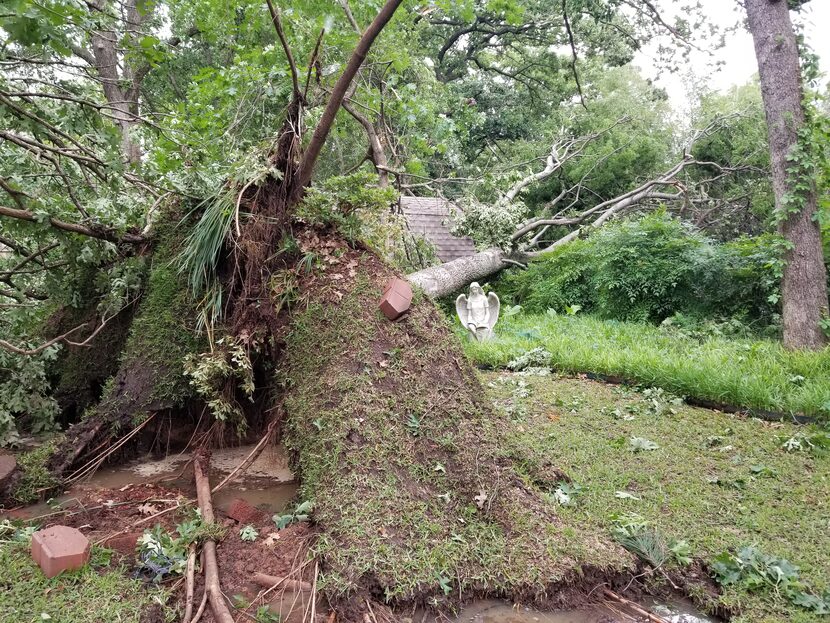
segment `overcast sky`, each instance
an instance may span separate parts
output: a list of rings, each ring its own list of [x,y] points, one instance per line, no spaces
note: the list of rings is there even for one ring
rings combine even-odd
[[[743,29],[729,36],[726,47],[716,51],[714,59],[708,59],[693,50],[688,67],[694,75],[712,88],[722,91],[736,84],[744,84],[757,70],[753,44],[750,34]],[[812,0],[797,19],[804,24],[807,41],[820,58],[825,83],[830,75],[830,0]],[[646,76],[656,79],[657,83],[668,91],[675,108],[682,108],[686,98],[683,75],[664,73],[658,76],[651,60],[655,47],[650,45],[634,60]],[[706,13],[715,24],[731,25],[746,17],[743,8],[734,0],[700,0]],[[713,72],[712,60],[722,60],[726,63],[719,71]],[[680,0],[668,0],[663,6],[682,4]]]

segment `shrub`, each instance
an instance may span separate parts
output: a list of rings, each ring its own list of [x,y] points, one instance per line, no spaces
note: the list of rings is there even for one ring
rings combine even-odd
[[[583,311],[611,319],[659,322],[678,313],[694,319],[736,318],[743,323],[767,326],[776,325],[781,267],[779,239],[771,235],[741,238],[728,243],[715,242],[681,221],[660,211],[636,218],[629,218],[608,225],[583,240],[574,241],[531,263],[526,271],[508,271],[495,287],[507,302],[522,305],[527,312],[542,313],[550,309],[561,312],[570,306],[579,305]]]
[[[578,304],[582,305],[584,311],[592,311],[595,304],[595,294],[592,283],[593,264],[594,260],[591,256],[593,247],[588,240],[577,240],[547,255],[542,259],[531,263],[526,271],[507,271],[494,288],[505,301],[522,305],[526,312],[543,312],[550,308],[560,311],[571,305]]]
[[[595,264],[592,279],[597,295],[597,311],[603,317],[627,320],[661,320],[684,307],[692,293],[697,263],[706,256],[707,240],[680,221],[658,212],[637,220],[627,219],[598,230],[591,238],[590,243]]]

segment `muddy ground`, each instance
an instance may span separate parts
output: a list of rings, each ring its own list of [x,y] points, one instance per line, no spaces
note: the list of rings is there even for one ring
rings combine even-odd
[[[158,525],[170,533],[175,533],[176,525],[187,519],[193,504],[184,491],[152,483],[142,483],[118,489],[88,488],[72,491],[58,512],[40,505],[18,509],[0,514],[4,518],[32,520],[43,529],[52,525],[66,525],[80,529],[92,543],[114,550],[111,568],[123,567],[131,575],[137,567],[136,544],[145,529]],[[265,590],[251,580],[255,573],[312,581],[314,572],[310,566],[302,567],[313,532],[308,523],[294,524],[277,532],[270,512],[239,502],[235,511],[242,507],[243,523],[217,510],[218,520],[226,529],[226,534],[217,548],[223,589],[230,600],[237,605],[245,601],[253,613],[259,605],[272,604],[273,609],[282,614],[282,620],[293,620],[305,610],[309,600],[309,594],[278,590],[258,598]],[[254,542],[246,542],[240,538],[240,528],[249,524],[260,534]],[[174,599],[181,613],[184,607],[184,590],[176,590]],[[181,589],[181,579],[175,578],[165,583],[172,589]],[[196,598],[201,596],[201,576],[196,574]],[[213,620],[208,608],[201,620],[207,622]],[[147,613],[149,622],[155,618]]]

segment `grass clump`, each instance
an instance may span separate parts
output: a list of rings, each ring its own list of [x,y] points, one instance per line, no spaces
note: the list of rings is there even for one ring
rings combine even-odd
[[[124,569],[101,569],[109,563],[109,551],[93,547],[91,564],[76,571],[65,572],[51,579],[46,578],[30,557],[28,542],[0,542],[0,614],[2,621],[59,621],[63,623],[110,623],[114,621],[125,623],[137,623],[150,608],[158,610],[161,618],[165,616],[164,605],[167,600],[166,592],[157,588],[147,588],[141,582],[127,578]]]
[[[665,559],[681,564],[690,558],[700,561],[711,571],[726,560],[723,552],[740,552],[750,545],[765,555],[752,561],[786,560],[798,567],[798,599],[790,599],[781,587],[761,590],[743,570],[750,562],[741,563],[740,574],[723,583],[723,593],[711,607],[733,612],[732,623],[818,623],[824,620],[808,602],[818,603],[830,586],[830,534],[826,528],[830,509],[830,457],[812,452],[787,450],[782,441],[812,430],[787,423],[770,423],[674,403],[664,395],[656,404],[654,392],[634,390],[589,380],[521,373],[488,372],[483,375],[490,395],[503,412],[510,412],[512,424],[502,442],[530,479],[553,458],[579,489],[575,503],[558,508],[563,528],[596,526],[642,557],[658,563]],[[632,452],[625,441],[633,437],[648,438],[660,446],[649,452]],[[772,579],[775,565],[764,565],[766,577]],[[515,392],[520,381],[524,391]]]
[[[48,462],[57,447],[57,440],[53,439],[32,450],[17,456],[17,462],[21,476],[15,487],[13,496],[16,501],[22,504],[31,503],[39,499],[41,491],[53,488],[58,484],[58,480],[48,467]]]
[[[465,341],[466,353],[480,366],[490,368],[506,367],[533,349],[542,348],[549,352],[548,364],[559,370],[575,373],[589,372],[624,378],[631,382],[659,388],[678,395],[737,407],[789,414],[802,414],[830,422],[830,350],[819,352],[789,352],[775,341],[756,339],[696,338],[645,324],[603,320],[587,315],[518,315],[505,319],[496,328],[496,338],[487,342]]]

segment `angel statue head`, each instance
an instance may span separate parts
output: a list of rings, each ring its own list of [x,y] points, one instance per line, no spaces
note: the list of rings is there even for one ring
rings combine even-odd
[[[482,288],[477,282],[473,282],[469,289],[469,296],[462,294],[456,300],[456,308],[458,316],[463,326],[468,329],[473,338],[479,341],[487,340],[493,336],[493,329],[498,319],[500,307],[500,303],[496,294],[492,292],[485,296]]]

